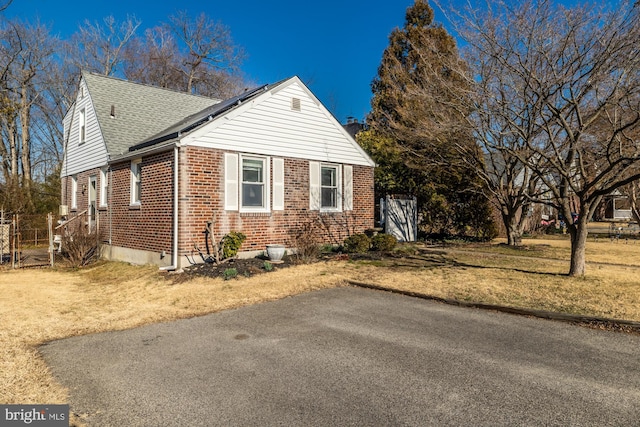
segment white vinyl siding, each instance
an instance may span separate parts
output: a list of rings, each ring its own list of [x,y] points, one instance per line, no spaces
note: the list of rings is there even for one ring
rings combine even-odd
[[[108,158],[106,148],[89,91],[85,91],[85,96],[81,98],[79,93],[74,106],[71,107],[65,120],[65,127],[67,131],[66,149],[64,161],[61,172],[63,176],[68,176],[92,169],[97,168],[101,168],[107,164]],[[84,143],[81,143],[80,136],[80,131],[81,111],[84,111],[85,133]],[[82,88],[85,85],[84,80],[80,84]]]
[[[373,166],[374,164],[329,112],[296,81],[272,94],[267,93],[237,108],[221,118],[215,120],[193,135],[188,144],[197,146],[211,147],[232,151],[243,151],[263,155],[314,160],[324,162]],[[292,111],[291,106],[292,97],[300,99],[301,111]]]
[[[272,210],[284,210],[285,206],[285,202],[284,199],[285,195],[284,188],[284,159],[280,158],[275,158],[272,160],[273,164],[272,170],[273,178],[273,193]]]

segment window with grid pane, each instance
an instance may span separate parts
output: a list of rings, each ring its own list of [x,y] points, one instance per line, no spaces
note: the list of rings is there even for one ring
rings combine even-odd
[[[141,198],[141,159],[131,161],[131,204],[134,205],[140,204]]]
[[[264,202],[265,184],[265,159],[246,158],[242,158],[242,207],[255,208],[266,207]]]
[[[337,202],[338,198],[337,167],[331,166],[322,166],[321,171],[321,208],[336,208],[339,206]]]

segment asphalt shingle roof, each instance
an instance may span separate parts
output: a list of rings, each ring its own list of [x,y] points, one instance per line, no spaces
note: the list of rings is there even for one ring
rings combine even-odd
[[[177,123],[192,115],[216,104],[220,103],[220,100],[130,82],[115,78],[84,72],[83,76],[90,94],[106,145],[108,153],[113,156],[124,153],[131,147],[166,129],[169,125]],[[111,118],[112,106],[115,114]]]

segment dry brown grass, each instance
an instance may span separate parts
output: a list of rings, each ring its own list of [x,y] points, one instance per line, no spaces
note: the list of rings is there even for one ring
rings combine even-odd
[[[327,264],[297,267],[248,278],[226,281],[218,279],[195,279],[179,283],[160,276],[155,267],[135,267],[120,263],[106,263],[93,268],[76,272],[43,270],[2,271],[0,275],[0,394],[0,403],[64,403],[67,399],[67,391],[54,381],[46,365],[38,355],[37,346],[48,341],[77,335],[130,328],[148,323],[190,317],[338,285],[343,282],[338,269]]]
[[[349,279],[432,295],[437,297],[640,321],[640,244],[613,243],[607,240],[588,243],[588,276],[584,278],[567,278],[569,247],[567,240],[537,239],[525,242],[530,250],[513,250],[496,244],[473,247],[457,247],[449,252],[422,252],[419,256],[371,261],[337,261],[297,266],[247,278],[225,281],[220,279],[194,278],[181,281],[159,274],[156,267],[135,267],[120,263],[104,263],[86,270],[72,271],[28,270],[0,272],[0,403],[65,403],[68,397],[67,391],[56,382],[37,351],[38,345],[51,340],[77,335],[130,328],[150,323],[190,317],[324,288],[339,286]]]

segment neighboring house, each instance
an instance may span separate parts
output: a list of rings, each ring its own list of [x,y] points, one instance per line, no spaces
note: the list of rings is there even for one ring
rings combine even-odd
[[[618,221],[628,221],[633,219],[631,204],[631,200],[628,196],[623,194],[618,190],[614,190],[611,194],[604,196],[600,206],[596,213],[596,219],[605,221],[609,220]]]
[[[352,117],[348,117],[347,122],[346,124],[343,124],[343,126],[347,132],[351,137],[355,139],[357,134],[367,128],[365,124],[364,123],[360,123],[357,118]]]
[[[294,247],[296,234],[310,223],[318,226],[320,241],[337,244],[347,235],[373,227],[374,209],[373,162],[339,123],[297,77],[247,91],[236,97],[223,101],[182,93],[83,72],[76,100],[64,119],[65,154],[62,169],[62,203],[73,217],[87,211],[87,224],[100,229],[105,243],[103,254],[106,258],[137,263],[153,263],[170,269],[183,267],[191,260],[196,246],[202,250],[209,247],[205,230],[210,221],[217,240],[230,231],[240,231],[248,237],[240,250],[246,254],[258,254],[269,244],[283,244],[290,248]]]

